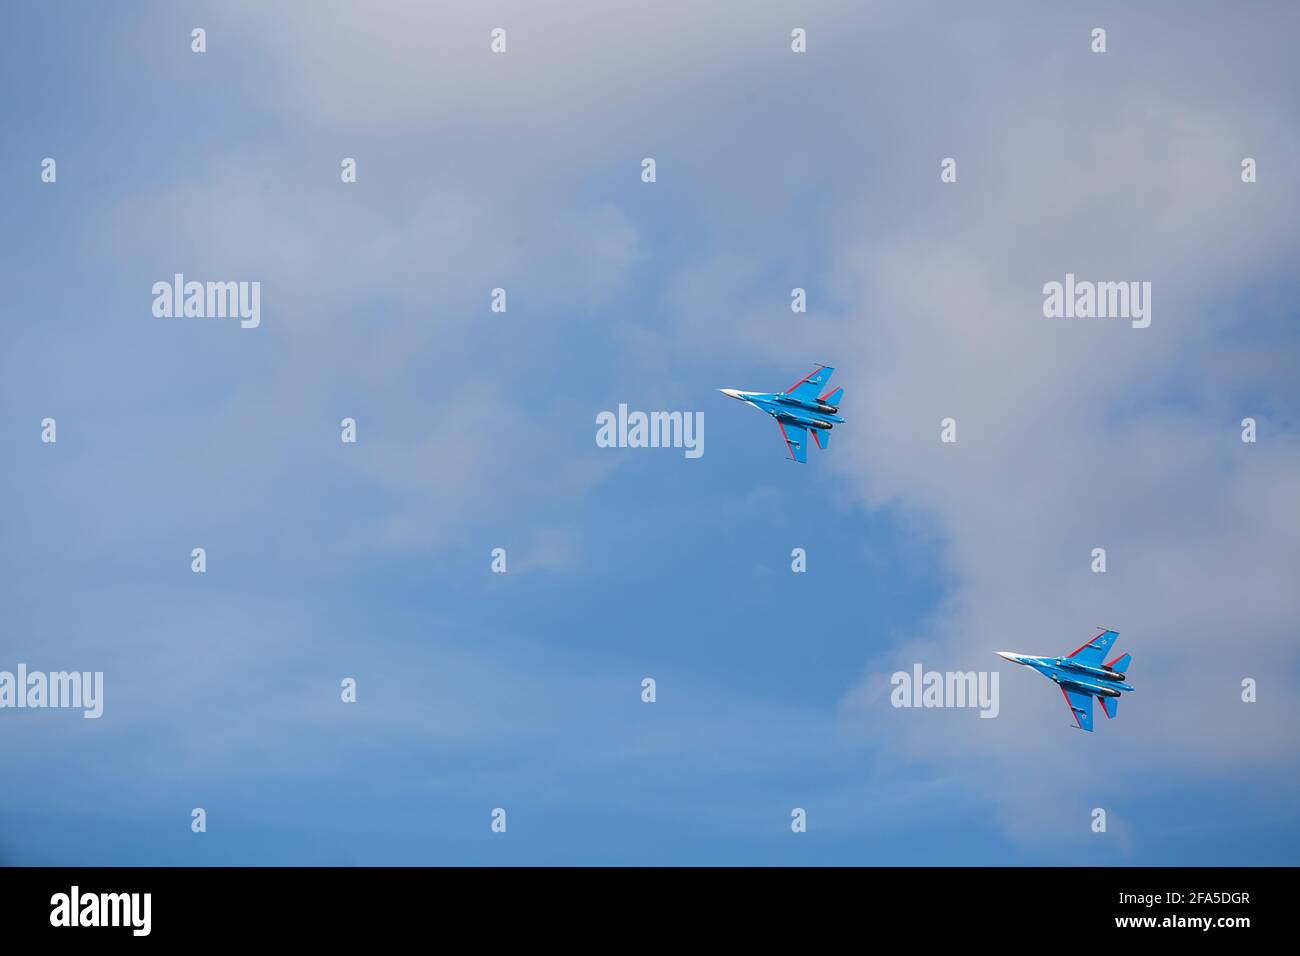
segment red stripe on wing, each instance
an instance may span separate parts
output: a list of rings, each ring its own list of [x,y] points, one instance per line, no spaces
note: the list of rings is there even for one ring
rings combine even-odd
[[[1095,640],[1107,632],[1103,631],[1070,654],[1068,657],[1073,657],[1091,645]]]
[[[1069,696],[1064,687],[1061,687],[1063,695],[1072,714],[1076,720],[1076,724],[1082,729],[1082,725],[1077,712],[1070,700]]]
[[[827,366],[819,366],[811,372],[793,386],[786,390],[787,394],[793,391],[806,382]]]
[[[797,461],[797,457],[793,451],[793,447],[789,439],[783,424],[782,422],[778,420],[778,425],[782,432],[783,437],[786,442],[791,457]]]

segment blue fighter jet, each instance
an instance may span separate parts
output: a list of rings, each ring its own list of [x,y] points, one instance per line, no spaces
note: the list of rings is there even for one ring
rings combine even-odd
[[[776,393],[747,392],[730,389],[720,389],[724,394],[747,403],[772,416],[777,423],[792,459],[806,464],[809,434],[820,449],[828,449],[830,429],[836,424],[842,424],[846,420],[836,415],[844,390],[839,388],[818,396],[835,369],[822,365],[785,391]]]
[[[1109,719],[1116,717],[1120,693],[1135,690],[1125,680],[1125,672],[1133,659],[1126,653],[1106,663],[1101,663],[1118,636],[1118,631],[1105,630],[1067,657],[1034,657],[1006,651],[996,652],[1002,657],[1013,662],[1031,667],[1057,684],[1060,688],[1079,728],[1090,733],[1093,729],[1092,700],[1095,696]]]

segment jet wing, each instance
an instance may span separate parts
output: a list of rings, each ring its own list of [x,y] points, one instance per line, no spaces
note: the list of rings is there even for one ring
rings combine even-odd
[[[806,427],[793,423],[786,423],[778,420],[778,425],[792,458],[801,463],[806,463],[808,439]]]
[[[835,369],[827,366],[819,366],[798,382],[786,390],[786,394],[792,397],[808,400],[816,400],[821,392],[823,387],[829,380]]]
[[[1068,656],[1081,664],[1094,667],[1100,666],[1106,653],[1113,645],[1118,636],[1118,632],[1111,630],[1106,630]]]
[[[1062,687],[1063,694],[1079,727],[1084,730],[1089,732],[1093,731],[1093,721],[1092,696],[1085,692]]]

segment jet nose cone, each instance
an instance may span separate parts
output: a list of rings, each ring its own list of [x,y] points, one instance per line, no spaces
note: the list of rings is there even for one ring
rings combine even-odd
[[[997,654],[1001,657],[1012,662],[1021,663],[1020,656],[1012,652],[998,651]]]
[[[724,394],[735,399],[741,399],[741,395],[739,391],[734,389],[728,389],[724,388],[719,390]]]

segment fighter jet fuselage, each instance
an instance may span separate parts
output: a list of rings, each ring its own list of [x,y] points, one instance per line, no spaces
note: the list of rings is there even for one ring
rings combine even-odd
[[[1093,667],[1077,663],[1069,658],[1058,658],[1054,660],[1059,668],[1064,670],[1077,672],[1102,681],[1115,682],[1124,682],[1125,675],[1104,666],[1098,667]]]
[[[1135,690],[1132,686],[1124,682],[1124,675],[1100,668],[1077,664],[1069,658],[1032,657],[1025,655],[1011,655],[1007,652],[999,652],[1006,658],[1034,669],[1059,685],[1079,687],[1106,696],[1118,696],[1120,692]]]
[[[838,411],[837,407],[824,403],[819,400],[806,400],[795,398],[784,393],[775,393],[773,398],[776,403],[787,406],[792,406],[798,409],[833,417],[833,421],[842,423],[844,419],[834,418]]]
[[[746,392],[723,388],[723,393],[745,402],[785,423],[830,430],[836,424],[843,424],[846,420],[837,416],[837,407],[824,404],[815,400],[811,401],[801,400],[784,393],[770,393]]]

